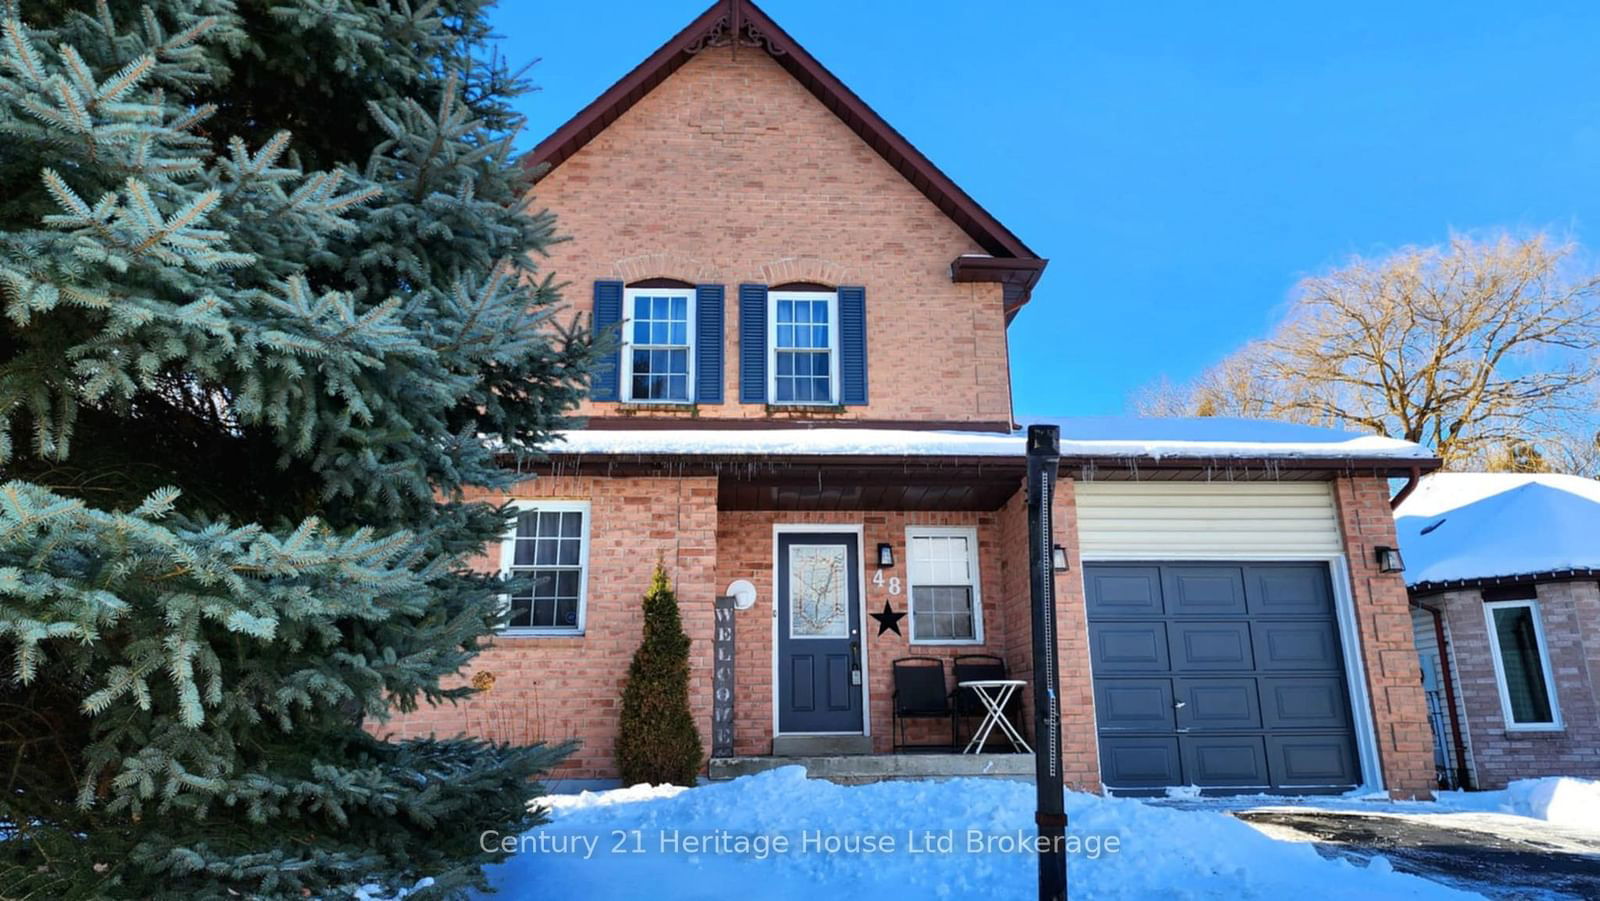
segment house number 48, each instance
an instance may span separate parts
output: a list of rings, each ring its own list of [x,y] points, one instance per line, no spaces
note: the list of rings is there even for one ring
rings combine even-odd
[[[887,581],[887,589],[889,594],[893,596],[898,596],[901,592],[901,581],[899,577],[889,577],[886,581],[883,570],[877,570],[874,575],[873,580],[873,584],[879,587],[883,587]]]

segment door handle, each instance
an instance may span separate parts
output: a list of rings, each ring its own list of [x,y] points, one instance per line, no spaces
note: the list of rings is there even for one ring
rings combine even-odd
[[[860,648],[858,641],[851,641],[850,645],[851,659],[851,685],[861,685]]]
[[[1174,703],[1174,709],[1180,709],[1186,706],[1186,702],[1181,700]]]

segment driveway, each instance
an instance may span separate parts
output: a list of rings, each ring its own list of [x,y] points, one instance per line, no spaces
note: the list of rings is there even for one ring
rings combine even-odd
[[[1540,901],[1600,898],[1600,833],[1557,826],[1530,818],[1488,813],[1425,813],[1337,810],[1295,806],[1257,806],[1230,810],[1231,815],[1280,840],[1310,842],[1324,857],[1344,857],[1367,864],[1381,854],[1394,869],[1495,898]]]

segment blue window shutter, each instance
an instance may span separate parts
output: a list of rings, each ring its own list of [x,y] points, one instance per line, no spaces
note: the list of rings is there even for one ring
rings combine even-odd
[[[840,404],[845,405],[864,405],[868,403],[868,381],[867,370],[865,292],[862,286],[841,286],[838,291],[839,344],[840,348]]]
[[[767,403],[767,359],[768,355],[767,322],[768,286],[757,284],[741,284],[739,288],[740,380],[740,403]]]
[[[595,281],[594,287],[593,325],[596,340],[610,343],[610,349],[599,357],[591,381],[591,399],[597,401],[616,401],[620,399],[619,386],[620,381],[621,337],[619,325],[622,319],[623,295],[623,283],[619,281]]]
[[[723,403],[724,387],[724,287],[720,285],[698,285],[696,289],[695,334],[695,403],[718,404]]]

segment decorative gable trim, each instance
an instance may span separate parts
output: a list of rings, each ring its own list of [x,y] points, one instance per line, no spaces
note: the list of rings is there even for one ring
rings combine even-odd
[[[564,162],[696,54],[708,48],[727,47],[767,53],[992,257],[1035,263],[1033,280],[1013,286],[1008,281],[1007,300],[1008,319],[1027,299],[1046,261],[1039,257],[797,43],[750,0],[719,0],[579,113],[536,146],[522,161],[542,177]],[[1006,281],[975,270],[970,280]]]

